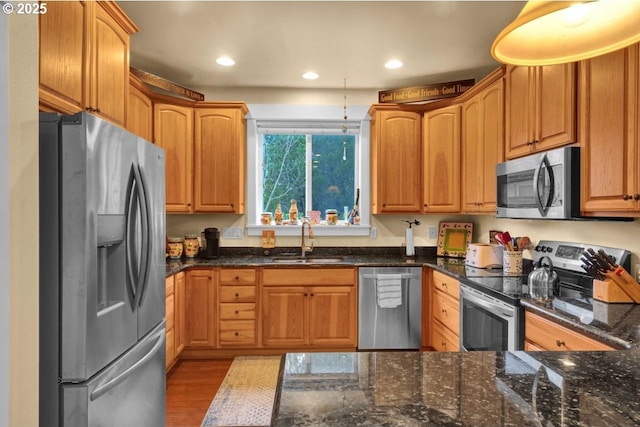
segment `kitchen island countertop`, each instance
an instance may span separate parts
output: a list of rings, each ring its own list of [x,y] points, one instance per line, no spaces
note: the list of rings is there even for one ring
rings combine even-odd
[[[618,351],[612,352],[472,352],[465,353],[405,352],[306,353],[288,353],[285,357],[272,426],[369,426],[373,425],[396,426],[528,426],[553,425],[580,426],[640,426],[640,351]]]

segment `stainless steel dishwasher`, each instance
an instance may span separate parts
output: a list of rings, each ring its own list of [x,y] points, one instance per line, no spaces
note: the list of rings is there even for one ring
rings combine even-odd
[[[358,349],[364,350],[379,349],[419,349],[421,341],[421,267],[361,267],[359,271],[359,302]]]

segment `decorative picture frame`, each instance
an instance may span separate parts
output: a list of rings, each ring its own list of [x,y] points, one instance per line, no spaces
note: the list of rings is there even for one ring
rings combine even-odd
[[[465,222],[439,222],[439,228],[437,250],[437,256],[461,258],[465,258],[468,245],[472,240],[473,223]]]

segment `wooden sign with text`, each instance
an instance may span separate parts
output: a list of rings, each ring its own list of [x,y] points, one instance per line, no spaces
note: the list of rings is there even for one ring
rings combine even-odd
[[[421,86],[383,91],[379,91],[379,103],[404,103],[428,101],[459,96],[472,87],[475,83],[475,79],[463,80],[443,83],[439,83]]]

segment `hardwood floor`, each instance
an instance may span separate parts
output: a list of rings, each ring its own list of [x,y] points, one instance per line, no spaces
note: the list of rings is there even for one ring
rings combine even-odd
[[[224,378],[231,364],[233,359],[220,359],[216,360],[179,360],[167,377],[166,418],[166,427],[199,427],[209,406]]]

